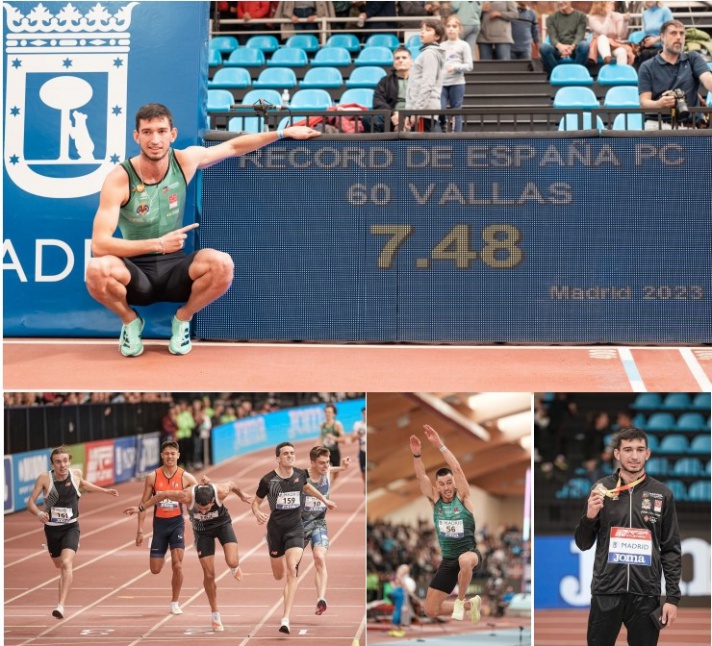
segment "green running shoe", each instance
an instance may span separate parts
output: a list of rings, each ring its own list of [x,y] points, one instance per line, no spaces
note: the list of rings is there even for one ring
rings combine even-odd
[[[192,344],[190,338],[190,321],[187,322],[178,320],[174,315],[172,322],[172,333],[168,348],[170,352],[175,355],[184,355],[190,352],[192,348]]]
[[[126,357],[133,357],[141,355],[144,351],[141,336],[145,323],[141,316],[137,314],[137,318],[133,321],[122,326],[119,349],[122,355]]]

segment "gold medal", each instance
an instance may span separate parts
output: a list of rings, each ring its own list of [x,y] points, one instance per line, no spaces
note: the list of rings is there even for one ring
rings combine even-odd
[[[136,185],[136,191],[140,193],[145,191],[145,185],[142,183],[140,183]]]

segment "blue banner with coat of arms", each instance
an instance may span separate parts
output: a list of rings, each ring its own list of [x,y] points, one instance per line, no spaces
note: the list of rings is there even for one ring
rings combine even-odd
[[[205,108],[209,3],[160,1],[120,2],[53,2],[3,2],[4,36],[3,264],[5,336],[104,336],[117,333],[121,325],[116,316],[90,298],[84,283],[85,268],[89,258],[92,223],[104,179],[114,166],[139,151],[133,137],[135,113],[140,106],[153,102],[163,103],[172,111],[178,136],[174,146],[180,148],[200,143],[206,121]],[[170,315],[174,311],[166,304],[151,306],[167,313],[148,317],[147,335],[170,335]],[[195,187],[188,192],[184,224],[196,220]]]

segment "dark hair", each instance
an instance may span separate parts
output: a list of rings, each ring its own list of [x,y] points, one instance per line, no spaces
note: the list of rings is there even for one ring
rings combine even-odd
[[[162,443],[161,448],[161,452],[162,452],[167,448],[173,448],[177,450],[179,450],[179,446],[177,442],[172,440],[167,440]]]
[[[53,450],[51,453],[50,458],[50,462],[52,462],[54,456],[58,454],[67,454],[70,458],[71,461],[72,456],[70,452],[68,447],[65,445],[61,445]]]
[[[671,20],[664,22],[661,26],[660,31],[660,35],[664,34],[670,26],[674,25],[680,27],[685,28],[685,25],[681,21],[677,20]]]
[[[194,503],[203,506],[210,504],[212,504],[215,499],[215,492],[212,486],[208,484],[203,485],[196,485],[194,492]]]
[[[333,411],[335,416],[337,413],[337,409],[335,404],[331,403],[327,403],[325,406],[325,410],[329,408],[331,408]]]
[[[275,453],[276,457],[280,456],[281,449],[287,446],[294,448],[292,443],[288,442],[282,442],[276,446]]]
[[[408,54],[408,56],[412,58],[412,54],[410,50],[405,46],[404,45],[400,45],[393,51],[393,55],[395,58],[395,55],[399,52],[403,52]]]
[[[313,447],[310,451],[310,459],[313,463],[320,457],[325,456],[330,457],[331,453],[329,449],[321,445]]]
[[[429,18],[422,21],[421,26],[428,27],[434,30],[436,34],[438,42],[442,41],[442,40],[445,35],[445,29],[442,20],[438,18]]]
[[[619,450],[622,441],[641,440],[645,441],[646,448],[648,448],[648,438],[646,433],[641,429],[634,427],[624,427],[616,433],[611,443],[613,448]]]
[[[435,475],[435,478],[442,477],[449,475],[453,475],[453,474],[452,470],[448,467],[443,467],[438,470]]]
[[[155,119],[168,118],[170,128],[173,128],[173,115],[167,107],[158,103],[149,103],[139,108],[136,114],[135,121],[135,128],[138,132],[141,120],[150,121]]]

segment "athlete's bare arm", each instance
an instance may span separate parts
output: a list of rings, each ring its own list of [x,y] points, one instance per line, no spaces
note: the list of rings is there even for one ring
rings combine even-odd
[[[269,514],[264,512],[260,511],[260,506],[265,499],[257,496],[256,495],[251,505],[252,512],[255,516],[259,525],[265,524],[269,518]]]
[[[420,486],[421,493],[429,499],[434,504],[439,496],[434,488],[432,483],[426,473],[424,465],[421,457],[422,453],[422,445],[420,439],[413,434],[410,438],[410,447],[414,460],[414,468],[416,476]]]
[[[231,493],[235,493],[243,502],[250,504],[253,500],[252,496],[246,494],[242,492],[235,482],[231,481],[217,485],[218,491],[218,496],[221,502]]]
[[[27,510],[39,518],[40,522],[45,523],[50,519],[47,513],[37,507],[36,501],[40,494],[46,495],[49,490],[49,476],[46,472],[39,475],[36,481],[27,503]]]
[[[154,471],[147,475],[144,481],[144,489],[140,503],[145,509],[145,504],[151,497],[153,493],[153,488],[155,484],[156,475]],[[137,515],[138,524],[137,529],[136,546],[141,546],[143,542],[143,528],[145,516],[146,516],[145,511],[139,511]]]
[[[468,510],[472,512],[470,501],[470,486],[468,481],[462,468],[454,454],[446,447],[441,452],[451,470],[452,470],[456,488],[460,497]],[[438,434],[433,428],[428,425],[424,425],[424,432],[429,441],[440,451],[445,446]]]
[[[318,499],[323,503],[330,509],[336,509],[336,504],[332,501],[328,499],[311,484],[307,483],[303,488],[303,491],[309,495]]]

